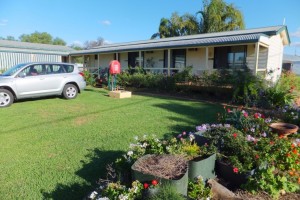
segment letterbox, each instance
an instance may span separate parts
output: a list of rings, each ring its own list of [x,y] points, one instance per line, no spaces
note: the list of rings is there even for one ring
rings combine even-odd
[[[112,60],[109,65],[109,73],[112,74],[120,74],[121,70],[121,66],[119,61],[115,60]]]

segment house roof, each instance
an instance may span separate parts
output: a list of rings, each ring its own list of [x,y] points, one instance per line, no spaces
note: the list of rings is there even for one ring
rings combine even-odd
[[[75,50],[71,48],[66,46],[56,45],[45,44],[33,43],[24,42],[5,40],[0,40],[0,51],[13,52],[25,52],[30,53],[49,54],[67,55],[71,52]]]
[[[70,55],[94,54],[101,53],[122,52],[127,51],[131,51],[157,49],[173,48],[202,46],[222,45],[227,44],[250,43],[261,41],[266,41],[265,39],[272,35],[281,34],[284,39],[284,44],[289,44],[290,42],[288,31],[286,26],[271,26],[273,27],[258,28],[254,29],[229,31],[213,33],[201,34],[185,36],[175,37],[161,39],[138,41],[134,42],[120,43],[104,45],[87,50],[75,51],[70,53]]]

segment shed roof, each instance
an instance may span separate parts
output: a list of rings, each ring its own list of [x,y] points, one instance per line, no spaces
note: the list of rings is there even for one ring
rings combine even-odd
[[[242,30],[231,31],[212,33],[192,35],[151,40],[138,41],[134,42],[120,43],[110,44],[97,47],[87,50],[75,51],[70,53],[70,55],[94,54],[101,53],[121,52],[126,51],[131,51],[153,49],[176,48],[187,46],[189,47],[202,46],[207,46],[227,44],[250,43],[260,41],[261,38],[266,38],[273,35],[280,34],[284,32],[283,36],[286,37],[284,41],[289,45],[290,41],[286,26],[271,26],[273,27],[258,28],[254,29]]]
[[[56,45],[44,44],[34,43],[24,42],[5,40],[0,40],[0,51],[4,51],[9,52],[9,51],[16,52],[21,52],[46,54],[50,54],[67,55],[71,52],[75,50],[71,48],[66,46]]]

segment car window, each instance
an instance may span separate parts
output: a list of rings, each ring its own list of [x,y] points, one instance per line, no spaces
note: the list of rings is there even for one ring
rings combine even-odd
[[[65,73],[65,70],[62,65],[52,65],[52,73]]]
[[[63,67],[66,73],[72,73],[74,70],[74,66],[72,65],[63,65]]]
[[[36,76],[40,74],[41,72],[42,74],[42,65],[31,65],[27,67],[23,70],[21,72],[22,75],[31,76]]]

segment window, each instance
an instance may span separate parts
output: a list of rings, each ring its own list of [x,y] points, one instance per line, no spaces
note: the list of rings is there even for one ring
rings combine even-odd
[[[137,66],[142,67],[144,66],[143,60],[144,56],[144,52],[142,52],[141,59],[141,66],[139,66],[139,52],[128,52],[128,66],[135,67]]]
[[[174,49],[176,50],[172,50],[172,64],[171,68],[182,69],[185,67],[186,57],[186,50],[184,49]]]
[[[245,46],[232,46],[220,47],[216,47],[214,51],[215,52],[214,59],[214,68],[218,69],[222,68],[233,69],[242,69],[246,67],[246,52],[247,46],[243,45]]]

